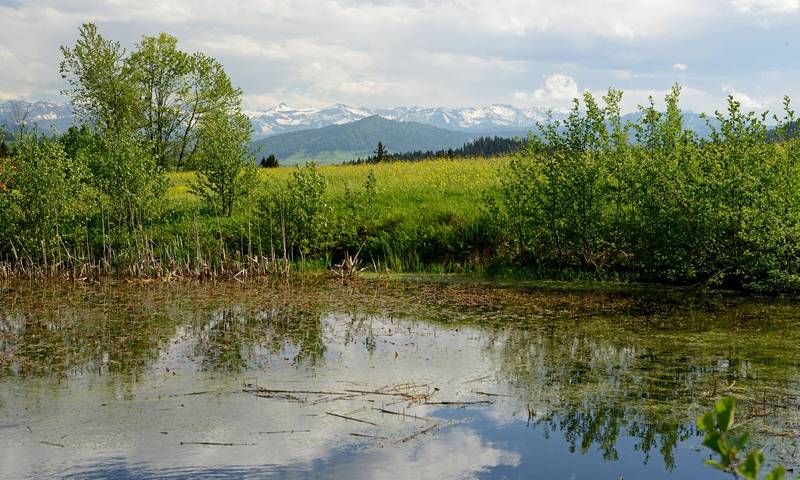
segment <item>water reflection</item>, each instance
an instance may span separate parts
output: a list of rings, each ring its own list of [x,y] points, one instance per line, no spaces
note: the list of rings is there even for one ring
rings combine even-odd
[[[793,303],[667,291],[601,292],[495,288],[489,285],[364,282],[354,287],[322,282],[289,286],[269,284],[102,285],[84,288],[55,285],[14,285],[0,295],[0,449],[0,476],[190,477],[214,472],[230,476],[331,476],[347,478],[368,472],[371,478],[443,478],[525,476],[592,478],[600,470],[617,477],[707,478],[692,419],[716,397],[729,392],[742,399],[748,422],[770,458],[792,463],[797,404],[800,317]],[[280,398],[259,398],[241,391],[246,382],[283,390],[331,394],[287,394]],[[369,395],[352,393],[411,384],[426,401],[384,393]],[[430,433],[401,442],[421,429],[420,416],[437,425]],[[378,410],[400,411],[415,418],[384,414]],[[329,411],[365,422],[346,421]]]

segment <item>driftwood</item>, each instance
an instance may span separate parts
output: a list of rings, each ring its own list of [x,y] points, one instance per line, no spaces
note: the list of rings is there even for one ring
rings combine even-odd
[[[65,448],[65,445],[51,442],[45,441],[40,441],[39,443],[46,445],[51,446],[62,448]]]

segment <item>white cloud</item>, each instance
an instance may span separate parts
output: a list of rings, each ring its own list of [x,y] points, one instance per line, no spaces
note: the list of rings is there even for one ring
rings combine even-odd
[[[412,476],[417,478],[448,479],[477,478],[478,474],[492,467],[503,466],[517,467],[521,462],[521,454],[503,450],[487,442],[474,430],[467,428],[455,428],[432,440],[428,439],[410,448],[400,449],[381,449],[371,453],[368,459],[361,464],[341,468],[339,473],[342,478],[370,478],[383,480],[408,478]]]
[[[545,79],[544,84],[530,93],[517,91],[514,95],[516,99],[522,101],[556,106],[565,104],[569,102],[580,95],[577,82],[571,77],[565,74],[558,73],[551,75]]]
[[[131,48],[143,34],[170,33],[178,36],[182,49],[202,51],[220,60],[250,102],[272,99],[308,105],[342,102],[357,105],[368,102],[372,105],[475,106],[509,101],[513,91],[551,72],[569,72],[572,77],[550,77],[540,88],[514,94],[513,101],[557,107],[580,91],[572,78],[581,78],[581,89],[602,90],[610,86],[646,91],[667,89],[680,71],[681,82],[691,82],[698,89],[717,92],[721,84],[734,81],[747,91],[755,82],[767,90],[799,96],[800,71],[785,64],[798,53],[794,42],[778,49],[774,43],[792,38],[800,23],[799,0],[571,0],[254,0],[222,3],[209,0],[113,0],[20,0],[0,3],[0,91],[5,96],[55,99],[64,85],[58,73],[59,46],[74,43],[81,22],[96,21],[101,33]],[[680,58],[670,71],[660,67],[663,58]],[[729,54],[744,47],[760,52],[758,56]],[[786,72],[779,77],[765,78],[763,72],[780,69]]]
[[[368,96],[379,94],[384,92],[387,88],[387,84],[366,80],[364,81],[352,81],[344,82],[339,85],[339,90],[349,94],[358,94]]]
[[[686,71],[688,67],[685,63],[676,63],[673,65],[673,69],[679,71]]]
[[[759,14],[770,13],[786,13],[797,12],[800,8],[800,0],[731,0],[731,4],[735,10],[741,13],[755,13]]]
[[[757,111],[766,109],[770,101],[763,99],[759,99],[738,90],[733,85],[726,85],[722,87],[722,91],[727,94],[733,96],[736,100],[740,102],[744,110],[750,110]]]

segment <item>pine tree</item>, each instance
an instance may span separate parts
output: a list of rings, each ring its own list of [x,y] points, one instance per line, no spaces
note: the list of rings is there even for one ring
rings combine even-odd
[[[279,166],[278,160],[274,154],[271,154],[267,157],[262,157],[262,158],[259,164],[261,168],[275,168]]]
[[[375,163],[380,163],[386,159],[388,152],[385,146],[382,142],[378,142],[377,148],[374,152],[375,156]]]

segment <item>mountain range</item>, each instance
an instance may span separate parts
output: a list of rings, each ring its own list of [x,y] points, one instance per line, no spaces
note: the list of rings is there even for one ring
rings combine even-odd
[[[353,107],[338,104],[323,108],[293,108],[283,103],[273,108],[244,112],[250,117],[253,127],[254,144],[262,154],[276,154],[283,165],[314,159],[321,163],[339,162],[370,154],[379,140],[384,142],[391,152],[399,153],[422,150],[434,150],[458,147],[479,136],[523,137],[531,130],[536,130],[537,122],[546,121],[549,115],[554,119],[564,119],[567,112],[533,107],[523,108],[500,104],[483,107],[451,108],[435,107],[406,107],[384,108]],[[10,101],[0,104],[0,126],[13,133],[20,118],[24,118],[29,125],[37,125],[40,131],[48,131],[51,127],[61,134],[75,121],[70,106],[46,101]],[[705,139],[710,133],[708,125],[697,113],[685,112],[684,125]],[[642,115],[638,112],[625,115],[622,119],[634,122]]]
[[[283,133],[350,123],[375,115],[400,122],[413,122],[430,125],[444,129],[477,134],[524,135],[528,130],[535,129],[537,122],[546,121],[550,111],[553,119],[564,119],[567,111],[534,107],[521,108],[510,105],[498,104],[482,107],[449,108],[439,107],[403,107],[385,108],[353,107],[337,104],[322,108],[294,108],[282,103],[276,107],[245,112],[251,120],[254,130],[253,136],[255,140]],[[74,118],[70,105],[46,101],[29,102],[17,99],[17,101],[0,102],[0,124],[8,130],[13,130],[18,118],[26,115],[27,123],[37,125],[40,130],[47,130],[53,125],[60,134],[73,124]],[[687,127],[703,136],[708,132],[705,122],[696,114],[687,111],[684,115]],[[623,118],[631,120],[638,118],[639,113],[630,113]]]
[[[413,122],[431,125],[443,129],[483,134],[493,132],[499,133],[512,131],[516,134],[535,128],[537,122],[547,120],[548,110],[535,107],[520,108],[509,105],[497,104],[485,107],[450,108],[436,107],[406,107],[384,108],[354,107],[338,104],[323,108],[293,108],[283,103],[273,108],[244,112],[250,117],[254,127],[254,138],[261,138],[273,135],[306,129],[351,123],[372,116],[377,116],[400,122]],[[560,110],[551,112],[554,119],[565,118],[566,112]]]
[[[36,126],[41,131],[48,132],[52,126],[59,133],[64,133],[74,122],[72,108],[68,105],[45,101],[30,102],[19,100],[15,101],[0,102],[0,127],[4,127],[8,132],[13,132],[21,121],[31,127]]]
[[[547,120],[548,110],[536,107],[522,108],[499,104],[483,107],[452,108],[434,107],[403,107],[385,108],[353,107],[337,104],[322,108],[294,108],[282,103],[276,107],[245,112],[252,121],[255,139],[288,132],[350,123],[376,115],[401,122],[414,122],[431,125],[445,129],[472,133],[511,132],[518,134],[535,127],[537,122]],[[7,130],[12,130],[20,118],[26,116],[27,124],[38,126],[40,130],[54,126],[60,134],[74,122],[72,111],[69,105],[45,101],[30,102],[18,100],[0,103],[0,125],[4,125]],[[552,118],[564,118],[565,111],[555,110]]]
[[[258,155],[276,154],[282,165],[298,164],[308,160],[313,160],[321,164],[336,163],[370,155],[381,141],[392,152],[407,152],[419,150],[423,151],[461,147],[474,137],[469,133],[439,128],[428,124],[390,120],[376,114],[353,122],[285,133],[264,138],[252,143]]]

